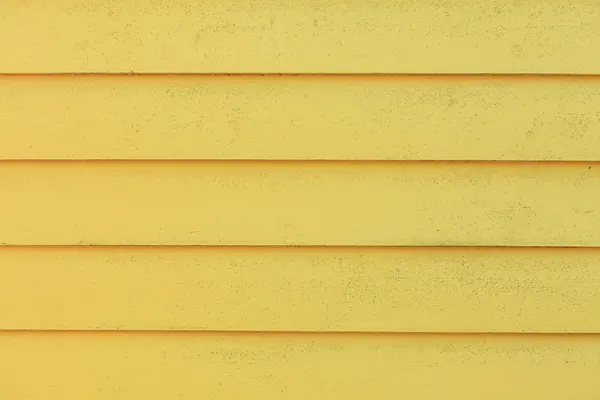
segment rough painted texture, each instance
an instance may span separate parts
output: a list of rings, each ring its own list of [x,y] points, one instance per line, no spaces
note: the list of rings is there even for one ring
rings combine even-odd
[[[567,400],[600,398],[600,2],[596,0],[557,1],[485,0],[298,1],[20,0],[0,5],[0,370],[0,399],[326,399],[490,399]]]
[[[0,162],[0,185],[4,190],[0,212],[0,243],[18,245],[346,245],[366,246],[370,245],[545,246],[600,246],[600,165],[587,163],[349,162],[111,162]]]
[[[90,247],[26,248],[0,247],[0,282],[11,282],[0,293],[0,329],[83,330],[160,330],[370,332],[550,332],[591,333],[600,331],[600,249],[413,248],[201,247]]]
[[[330,399],[334,398],[362,400],[366,398],[500,400],[525,398],[545,400],[594,399],[600,397],[600,338],[596,336],[581,337],[532,335],[528,336],[384,335],[318,334],[160,333],[0,333],[0,353],[7,362],[0,363],[0,390],[21,399],[109,399],[113,400],[182,398],[187,399],[209,398],[214,399]]]
[[[600,72],[600,5],[597,0],[549,1],[489,0],[482,1],[418,0],[368,1],[361,0],[305,1],[268,0],[257,2],[230,0],[215,1],[165,0],[51,0],[5,2],[0,13],[0,73],[68,72],[273,73],[533,73],[593,74]]]
[[[0,159],[248,159],[463,160],[600,160],[600,77],[576,78],[559,77],[390,77],[222,76],[105,76],[15,77],[0,77]]]

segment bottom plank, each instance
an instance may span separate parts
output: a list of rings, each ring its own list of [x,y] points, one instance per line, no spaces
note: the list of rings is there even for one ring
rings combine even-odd
[[[203,399],[271,398],[300,399],[381,399],[385,398],[428,399],[542,399],[547,400],[600,398],[600,335],[494,335],[352,334],[168,332],[0,332],[0,399]]]

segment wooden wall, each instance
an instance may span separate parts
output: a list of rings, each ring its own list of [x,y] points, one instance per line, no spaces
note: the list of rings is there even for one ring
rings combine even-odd
[[[53,0],[8,2],[0,6],[0,398],[13,399],[396,399],[594,399],[600,397],[600,10],[598,0],[551,1],[340,0],[320,1]]]

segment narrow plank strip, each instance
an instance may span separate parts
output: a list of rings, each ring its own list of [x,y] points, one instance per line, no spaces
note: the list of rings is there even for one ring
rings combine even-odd
[[[0,365],[0,393],[6,398],[114,399],[210,398],[215,399],[253,398],[320,399],[342,398],[347,399],[383,398],[432,399],[501,400],[519,398],[554,400],[599,398],[600,392],[597,379],[600,374],[600,341],[599,337],[489,336],[395,336],[377,335],[353,336],[331,335],[206,334],[172,333],[144,334],[126,333],[6,333],[0,333],[0,352],[4,360]]]
[[[0,214],[0,243],[16,245],[192,245],[397,245],[600,246],[600,168],[597,164],[575,163],[538,164],[534,163],[495,163],[295,162],[5,162],[0,164],[0,187],[2,191]]]
[[[146,76],[124,77],[115,76],[0,77],[0,159],[219,159],[494,160],[600,160],[600,79],[588,78],[394,77],[350,77]]]
[[[0,296],[0,329],[77,330],[154,330],[384,332],[555,332],[599,333],[600,326],[600,249],[446,248],[187,248],[62,247],[54,248],[27,247],[21,248],[0,247],[0,282],[4,283]]]
[[[384,2],[357,0],[336,0],[325,3],[315,0],[297,2],[266,0],[259,4],[229,0],[214,2],[186,0],[161,1],[52,0],[44,2],[14,2],[4,5],[0,17],[0,73],[113,72],[142,72],[263,73],[537,73],[600,74],[600,4],[595,0],[528,2],[513,0],[478,2],[467,1],[397,0]]]

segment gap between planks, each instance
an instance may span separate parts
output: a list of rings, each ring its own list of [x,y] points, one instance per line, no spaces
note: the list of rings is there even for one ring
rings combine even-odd
[[[370,159],[152,159],[148,158],[128,159],[19,159],[0,159],[0,164],[89,164],[93,163],[110,164],[215,164],[219,165],[230,164],[269,164],[280,165],[284,164],[309,165],[353,164],[372,165],[428,165],[432,164],[439,165],[454,165],[461,164],[507,166],[514,166],[525,165],[532,166],[536,165],[559,166],[587,165],[590,169],[594,167],[600,167],[600,160],[574,160],[570,161],[564,160],[416,160]]]
[[[156,330],[122,329],[54,329],[0,329],[0,336],[8,334],[45,335],[49,334],[56,335],[70,334],[75,335],[182,335],[221,336],[294,336],[316,337],[331,336],[358,337],[428,337],[432,338],[439,337],[474,337],[478,338],[511,337],[536,338],[545,337],[562,338],[583,337],[600,339],[600,332],[471,332],[397,332],[345,331],[267,331],[245,330],[204,330],[178,329],[174,327],[169,329]]]
[[[88,72],[56,72],[54,73],[0,73],[0,78],[6,77],[23,78],[50,78],[95,77],[160,78],[168,78],[177,77],[188,78],[192,77],[205,78],[296,78],[362,78],[366,79],[375,78],[424,79],[518,79],[600,79],[600,74],[577,74],[555,73],[441,73],[437,74],[427,73],[186,73],[167,73],[149,72],[145,73],[129,72],[98,73]]]

